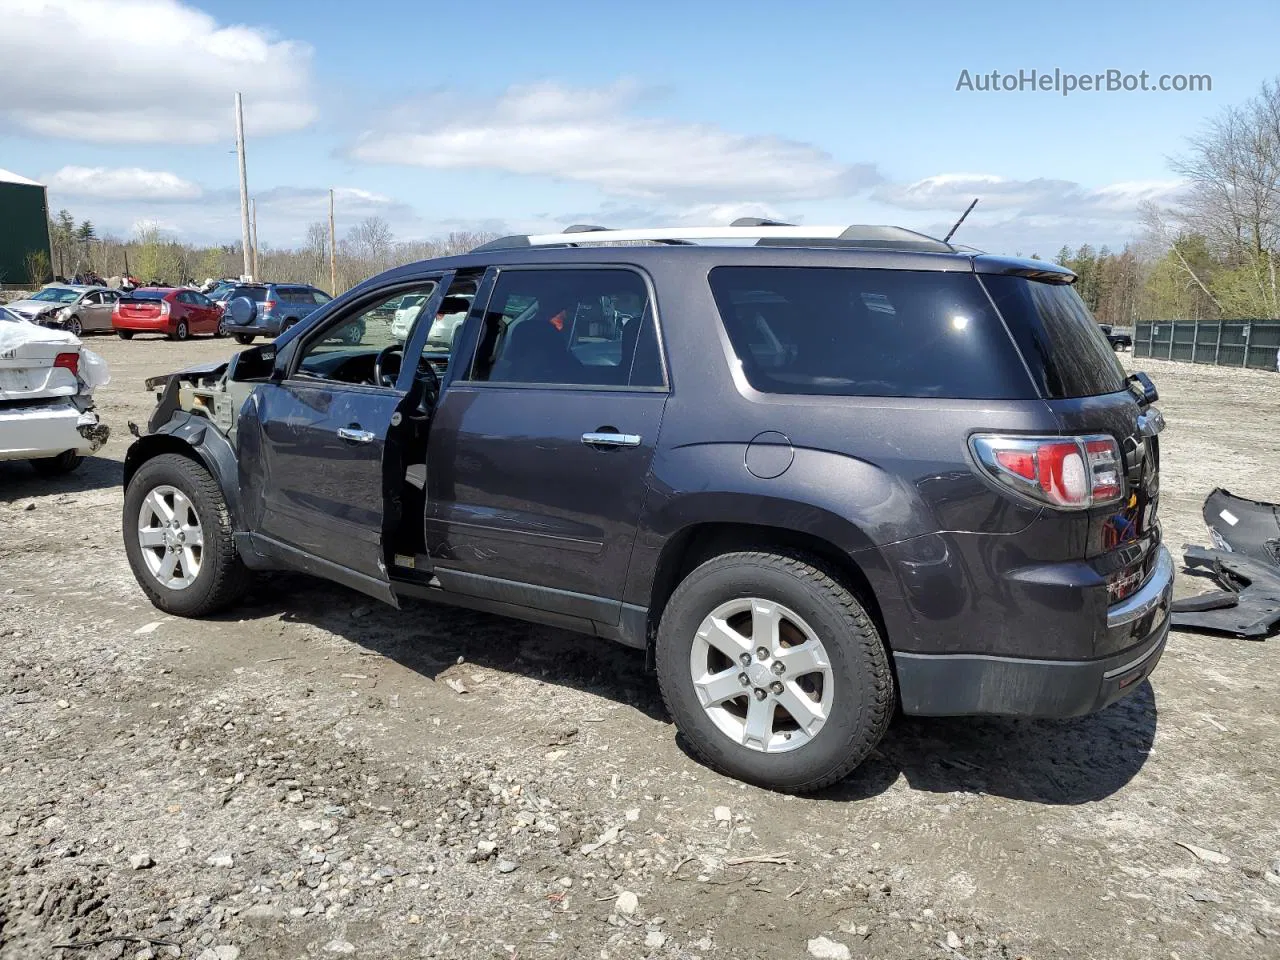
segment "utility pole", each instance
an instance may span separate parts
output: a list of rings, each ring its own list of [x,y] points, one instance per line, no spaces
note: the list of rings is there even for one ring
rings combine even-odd
[[[239,164],[243,255],[243,272],[246,276],[253,277],[253,266],[251,256],[251,234],[247,179],[242,95],[237,91],[235,98],[236,139]]]
[[[252,256],[251,260],[252,272],[254,279],[258,279],[258,239],[256,221],[256,198],[251,201],[251,225],[252,247]]]
[[[330,291],[331,296],[337,296],[336,250],[334,204],[334,191],[331,187],[329,194],[329,242],[330,264]]]

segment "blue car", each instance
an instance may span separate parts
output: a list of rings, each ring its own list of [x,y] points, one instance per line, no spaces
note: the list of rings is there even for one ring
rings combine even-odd
[[[242,283],[226,289],[218,299],[226,309],[233,301],[242,298],[252,303],[254,309],[244,311],[245,317],[237,317],[235,322],[228,310],[220,327],[223,333],[233,335],[240,344],[248,345],[258,336],[273,338],[332,299],[327,293],[313,286],[302,284]]]

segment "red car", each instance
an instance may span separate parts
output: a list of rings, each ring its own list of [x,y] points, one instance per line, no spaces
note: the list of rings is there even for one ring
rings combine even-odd
[[[173,340],[183,341],[194,335],[203,334],[218,335],[223,313],[222,308],[196,290],[155,287],[143,287],[123,296],[116,303],[112,317],[112,327],[122,339],[131,339],[135,333],[160,333]]]

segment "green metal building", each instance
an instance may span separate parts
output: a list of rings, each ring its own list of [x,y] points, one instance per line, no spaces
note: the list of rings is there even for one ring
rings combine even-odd
[[[29,256],[34,252],[43,251],[49,265],[52,258],[50,240],[46,186],[0,168],[0,286],[26,286],[46,281],[48,277],[30,277]]]

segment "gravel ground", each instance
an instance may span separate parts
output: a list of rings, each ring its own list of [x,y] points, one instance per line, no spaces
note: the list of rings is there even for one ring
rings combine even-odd
[[[204,623],[164,617],[146,603],[130,575],[120,543],[121,469],[130,420],[145,421],[151,402],[141,379],[230,351],[228,343],[94,340],[115,374],[99,401],[114,439],[73,477],[42,482],[23,464],[0,464],[0,950],[3,958],[603,957],[1280,958],[1280,694],[1274,677],[1280,645],[1175,634],[1152,683],[1098,716],[1070,722],[899,719],[877,753],[844,784],[800,800],[745,787],[704,770],[684,753],[639,654],[567,633],[419,603],[396,612],[337,587],[295,576],[271,576],[232,614]],[[1147,361],[1165,399],[1163,518],[1170,543],[1206,542],[1198,507],[1215,484],[1251,497],[1279,499],[1280,377]],[[1202,589],[1183,576],[1179,593]]]

